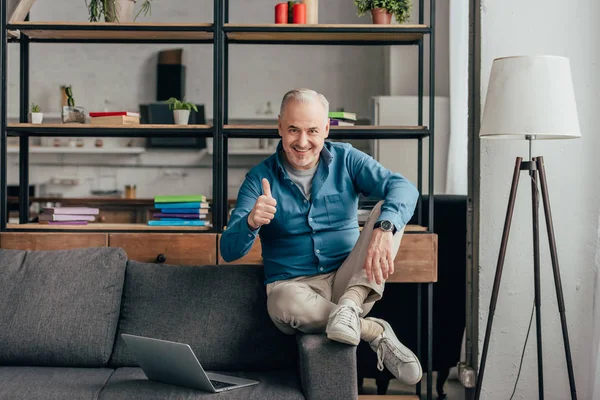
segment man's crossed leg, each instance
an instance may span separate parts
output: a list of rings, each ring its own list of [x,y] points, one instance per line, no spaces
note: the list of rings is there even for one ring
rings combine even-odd
[[[416,356],[398,340],[389,324],[381,319],[366,317],[376,301],[382,298],[384,281],[379,284],[369,280],[363,267],[373,230],[373,226],[380,214],[380,209],[383,202],[379,202],[372,211],[352,251],[339,269],[331,273],[273,282],[267,285],[267,303],[268,313],[278,329],[287,334],[294,334],[299,331],[306,333],[326,333],[329,339],[355,346],[364,339],[378,355],[378,369],[383,370],[384,365],[400,381],[407,384],[415,384],[422,379],[422,368]],[[396,257],[404,230],[402,229],[393,236],[392,260]]]

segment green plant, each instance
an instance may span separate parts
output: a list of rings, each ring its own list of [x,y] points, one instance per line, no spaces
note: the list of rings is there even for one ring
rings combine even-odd
[[[72,91],[71,86],[65,86],[65,93],[67,97],[67,102],[68,106],[73,107],[76,105],[72,96]]]
[[[134,17],[134,21],[138,19],[136,18],[143,12],[145,16],[151,15],[151,0],[144,0],[141,6],[140,11],[137,12],[135,19]]]
[[[99,22],[104,14],[105,18],[109,13],[109,6],[114,10],[118,7],[117,0],[90,0],[86,0],[86,5],[89,11],[89,22]],[[140,10],[136,15],[134,22],[139,15],[143,12],[145,16],[151,14],[151,0],[143,0]],[[114,22],[118,22],[118,18],[115,14],[114,18]]]
[[[411,0],[354,0],[354,3],[357,8],[358,16],[362,16],[367,12],[376,8],[383,8],[393,15],[398,23],[403,23],[409,20],[412,6]]]
[[[172,110],[192,110],[192,109],[197,112],[198,112],[198,110],[195,104],[181,100],[181,101],[174,97],[172,97],[165,102],[169,105],[169,109]]]
[[[30,112],[34,113],[38,113],[41,112],[41,109],[39,105],[34,103],[33,102],[30,106]]]

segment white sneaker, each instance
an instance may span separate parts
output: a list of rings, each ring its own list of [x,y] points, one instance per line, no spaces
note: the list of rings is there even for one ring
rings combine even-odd
[[[329,317],[328,324],[326,330],[327,336],[329,339],[344,343],[354,345],[358,345],[360,341],[360,335],[361,329],[359,316],[362,311],[359,307],[355,307],[346,305],[337,305],[337,307],[333,309]]]
[[[375,322],[379,324],[384,328],[384,332],[370,343],[371,348],[377,353],[378,363],[377,367],[382,372],[384,365],[399,381],[409,385],[413,385],[419,382],[422,378],[422,368],[415,354],[398,340],[389,323],[381,319],[369,317],[367,319]]]

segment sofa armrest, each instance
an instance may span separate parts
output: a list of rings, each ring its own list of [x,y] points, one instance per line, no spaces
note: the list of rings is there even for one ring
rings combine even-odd
[[[303,392],[307,400],[356,399],[358,396],[356,347],[329,340],[324,334],[297,334],[300,374]]]

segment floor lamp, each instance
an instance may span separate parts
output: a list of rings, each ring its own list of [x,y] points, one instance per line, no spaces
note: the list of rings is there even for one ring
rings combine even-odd
[[[480,138],[497,139],[523,139],[529,141],[529,161],[522,161],[522,157],[517,157],[514,171],[493,287],[484,341],[475,394],[475,399],[479,400],[484,373],[493,319],[497,301],[518,184],[521,171],[528,171],[531,182],[532,208],[534,286],[536,318],[538,376],[539,399],[544,399],[543,377],[540,279],[538,197],[538,177],[539,180],[547,230],[556,292],[562,328],[562,333],[570,386],[571,398],[576,399],[576,392],[560,274],[543,157],[531,157],[532,140],[580,138],[580,131],[569,60],[563,57],[553,56],[516,56],[495,59],[492,66],[480,132]]]

